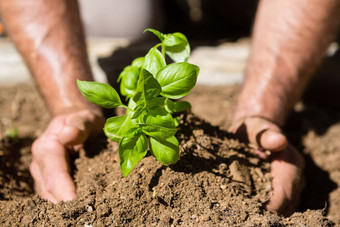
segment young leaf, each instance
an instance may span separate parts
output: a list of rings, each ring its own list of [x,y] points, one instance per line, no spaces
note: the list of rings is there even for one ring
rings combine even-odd
[[[145,57],[139,57],[135,59],[134,59],[132,63],[130,64],[133,66],[139,68],[141,68],[143,65]]]
[[[130,97],[133,95],[135,90],[136,90],[140,70],[138,67],[130,66],[126,66],[123,71],[120,75],[118,79],[119,80],[121,80],[120,85],[120,91],[123,96]]]
[[[153,137],[157,139],[163,140],[170,137],[174,136],[177,131],[172,116],[164,111],[166,115],[157,115],[153,116],[150,114],[146,113],[139,119],[141,123],[136,123],[141,127],[142,127],[143,132],[147,135]]]
[[[129,98],[128,106],[130,109],[131,110],[135,109],[136,105],[137,104],[133,101],[132,97],[130,100]],[[128,109],[127,112],[129,111]]]
[[[166,99],[165,97],[156,97],[152,98],[147,102],[148,108],[153,109],[151,108],[159,107],[163,105]]]
[[[180,98],[188,94],[196,84],[197,78],[199,72],[199,68],[195,65],[184,62],[176,63],[170,64],[163,68],[157,73],[156,78],[160,85],[162,90],[161,95],[169,98],[176,99]]]
[[[127,177],[132,170],[141,159],[146,155],[148,146],[147,143],[147,138],[143,134],[138,128],[134,128],[128,137],[123,137],[120,142],[118,148],[119,155],[120,161],[120,166],[124,177]]]
[[[165,38],[162,43],[164,45],[167,47],[178,46],[184,46],[188,44],[188,41],[186,37],[182,33],[176,32],[178,33],[168,34],[165,37]]]
[[[130,114],[126,114],[128,115],[121,116],[117,116],[109,118],[107,120],[104,127],[104,131],[106,135],[107,136],[112,140],[116,142],[119,142],[122,137],[126,135],[126,134],[131,128],[138,127],[135,120],[132,120]]]
[[[166,104],[166,108],[168,112],[173,113],[183,112],[187,110],[191,109],[191,106],[189,102],[183,101],[178,102],[174,102],[171,100],[169,98]]]
[[[136,119],[137,118],[142,114],[146,107],[146,106],[143,102],[142,104],[142,100],[140,100],[137,104],[134,110],[133,111],[132,119]]]
[[[162,106],[163,105],[166,98],[164,97],[154,97],[150,99],[140,99],[137,104],[139,105],[134,108],[134,113],[132,117],[133,119],[136,118],[141,115],[142,117],[143,115],[144,117],[145,113],[152,115],[152,116],[161,115],[165,115],[167,114],[166,110],[164,113],[164,111],[162,112],[158,107]],[[146,112],[142,115],[143,110],[144,112]]]
[[[138,105],[138,100],[142,100],[145,104],[146,100],[150,100],[151,98],[156,97],[160,94],[161,90],[161,87],[158,82],[148,71],[144,70],[142,70],[140,74],[139,79],[135,93],[133,97],[132,98],[134,102]]]
[[[83,81],[77,80],[77,84],[79,89],[82,94],[87,100],[104,108],[115,108],[120,106],[124,106],[121,101],[119,96],[115,89],[109,85],[101,83],[95,82]]]
[[[166,36],[162,33],[154,29],[148,28],[150,29],[145,29],[143,33],[145,33],[147,31],[151,32],[159,38],[162,43],[165,37]]]
[[[145,57],[143,65],[143,68],[147,70],[149,72],[154,76],[156,75],[158,71],[166,65],[165,59],[164,58],[162,54],[157,48],[156,46],[149,50],[149,51]]]
[[[127,117],[127,115],[123,115],[125,116],[117,116],[109,118],[107,120],[104,127],[104,131],[106,135],[107,136],[112,140],[116,142],[119,142],[122,137],[117,134],[122,125],[125,121]]]
[[[175,136],[171,136],[173,137],[170,137],[165,140],[160,140],[150,137],[150,147],[154,156],[156,157],[156,159],[164,165],[174,164],[178,161],[179,157],[179,143]]]
[[[165,48],[165,53],[175,62],[186,62],[188,59],[190,55],[190,46],[188,41],[185,35],[177,32],[178,33],[169,34],[167,35],[162,43]]]

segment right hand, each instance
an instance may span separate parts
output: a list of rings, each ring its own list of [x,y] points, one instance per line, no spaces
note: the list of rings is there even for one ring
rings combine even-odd
[[[301,154],[289,143],[287,139],[282,133],[279,127],[273,123],[260,117],[250,117],[234,122],[231,126],[229,130],[237,135],[240,140],[254,144],[258,148],[256,152],[261,158],[270,160],[271,164],[272,188],[272,196],[265,206],[268,211],[279,213],[286,216],[292,214],[298,206],[300,194],[304,186],[303,170],[305,165],[305,162]],[[271,151],[270,156],[263,151],[267,150]]]
[[[74,183],[70,174],[69,157],[69,151],[78,151],[83,145],[90,135],[96,135],[101,131],[106,120],[100,111],[92,109],[84,109],[82,110],[77,110],[56,116],[50,122],[47,128],[39,138],[35,140],[32,146],[32,162],[30,166],[30,171],[35,183],[35,188],[37,193],[44,198],[54,203],[71,200],[76,197],[76,188]]]

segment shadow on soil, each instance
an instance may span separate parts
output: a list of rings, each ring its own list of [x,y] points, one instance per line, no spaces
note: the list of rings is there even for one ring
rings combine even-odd
[[[326,58],[322,65],[311,82],[303,97],[304,109],[298,112],[293,112],[287,121],[286,131],[289,136],[290,141],[300,150],[304,149],[302,142],[304,136],[311,130],[320,136],[324,135],[331,126],[340,122],[340,104],[339,100],[340,94],[340,64],[340,52],[338,51],[334,56]],[[338,187],[337,183],[331,180],[328,172],[319,167],[313,160],[311,156],[305,154],[306,168],[305,172],[307,180],[307,184],[301,198],[300,209],[302,211],[309,209],[324,209],[327,214],[329,201],[329,194]]]
[[[189,119],[185,113],[183,119],[184,119],[183,126],[176,135],[179,139],[179,143],[186,140],[186,144],[192,143],[190,147],[183,146],[183,150],[181,152],[181,161],[170,167],[173,171],[187,173],[194,175],[203,172],[208,172],[220,177],[227,178],[229,182],[236,182],[242,185],[246,183],[244,182],[235,180],[229,175],[226,167],[232,165],[230,164],[236,161],[242,166],[253,167],[260,167],[262,164],[261,160],[256,164],[249,162],[251,158],[259,159],[254,155],[246,151],[245,147],[239,146],[235,147],[231,144],[224,141],[237,140],[235,135],[219,129],[219,127],[214,126],[207,122],[192,114],[191,113]],[[152,191],[152,188],[157,185],[162,174],[162,170],[167,167],[161,166],[156,172],[150,181],[149,190]],[[193,132],[196,130],[202,131],[197,135]],[[204,140],[210,138],[209,144]],[[222,155],[224,150],[228,157]],[[246,194],[252,192],[245,192]],[[203,139],[204,145],[202,142]]]
[[[327,205],[329,203],[329,194],[339,186],[334,181],[330,179],[329,173],[318,166],[314,161],[311,156],[305,154],[306,168],[305,167],[306,185],[302,194],[299,211],[305,211],[308,209],[325,209],[326,214],[328,210]],[[305,149],[305,148],[302,144],[303,137],[307,134],[308,131],[313,130],[319,134],[324,134],[327,130],[328,127],[339,121],[339,119],[333,118],[328,115],[327,124],[321,119],[325,116],[326,112],[320,116],[314,110],[313,112],[314,107],[310,109],[307,107],[305,111],[298,113],[293,113],[287,121],[288,123],[285,129],[290,141],[292,142],[297,149],[301,151]],[[320,107],[315,109],[318,109],[316,110],[320,111]]]
[[[0,200],[4,200],[11,199],[16,196],[22,197],[29,196],[34,194],[33,184],[33,180],[31,176],[28,168],[23,168],[23,166],[27,166],[23,163],[22,156],[23,147],[30,147],[34,140],[33,138],[21,138],[17,141],[13,141],[6,139],[0,141],[0,149],[3,155],[0,155]],[[4,187],[8,186],[9,185],[11,186],[8,190]],[[8,191],[9,194],[5,193]]]
[[[338,100],[340,96],[340,63],[340,54],[339,51],[333,57],[327,58],[306,91],[303,100],[305,104],[305,109],[300,112],[296,112],[292,113],[288,120],[285,129],[290,140],[299,150],[303,150],[302,139],[305,134],[310,130],[314,130],[318,135],[323,135],[331,125],[333,125],[340,121],[340,104]],[[306,167],[307,185],[302,195],[301,204],[299,210],[304,212],[308,209],[324,209],[327,213],[327,205],[329,202],[329,193],[338,187],[336,183],[330,179],[328,172],[317,166],[311,157],[306,154]],[[125,66],[129,65],[134,59],[140,56],[144,56],[147,52],[158,40],[152,39],[147,39],[145,40],[136,42],[127,47],[119,49],[113,52],[111,56],[98,59],[98,62],[106,74],[110,84],[119,91],[117,80],[118,76]],[[207,171],[212,172],[212,166],[216,166],[225,162],[224,158],[216,156],[215,149],[209,148],[204,148],[211,153],[214,158],[209,159],[193,156],[189,153],[185,154],[180,165],[174,165],[173,170],[196,173],[200,171]],[[152,179],[150,183],[151,190],[153,185],[157,185],[160,176],[163,168],[161,167]],[[207,123],[199,125],[195,125],[195,127],[208,128],[213,127]],[[207,165],[201,165],[196,167],[190,166],[193,163],[204,163]],[[231,138],[232,135],[226,133],[219,138]],[[194,43],[193,48],[200,45],[200,43]]]

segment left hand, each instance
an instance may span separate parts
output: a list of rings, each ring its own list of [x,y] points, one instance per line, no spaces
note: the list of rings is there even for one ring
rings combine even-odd
[[[287,216],[293,213],[297,207],[299,202],[300,194],[304,186],[303,170],[305,165],[304,157],[291,145],[283,134],[278,126],[271,122],[259,117],[249,117],[242,120],[233,122],[229,130],[237,135],[242,141],[251,143],[255,145],[259,148],[256,152],[261,158],[269,159],[271,163],[272,189],[272,196],[265,206],[267,210]],[[271,155],[264,154],[263,149],[271,151]]]

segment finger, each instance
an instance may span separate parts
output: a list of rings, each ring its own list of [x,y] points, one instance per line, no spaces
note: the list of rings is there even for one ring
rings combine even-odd
[[[71,126],[64,126],[61,130],[59,134],[59,140],[62,145],[67,146],[73,146],[77,145],[82,144],[85,142],[89,135],[89,131],[87,130],[82,130],[78,128]]]
[[[53,197],[57,202],[62,201],[66,201],[74,199],[76,197],[75,186],[69,173],[69,169],[67,152],[64,146],[55,139],[50,139],[45,143],[41,142],[38,147],[34,148],[39,150],[34,152],[36,158],[35,159],[40,171],[41,177],[40,182],[37,181],[39,190],[43,192],[45,191]]]
[[[286,149],[281,152],[277,153],[273,156],[274,158],[271,163],[272,187],[273,196],[271,197],[269,201],[266,205],[266,209],[273,212],[277,212],[285,216],[287,216],[294,212],[294,211],[298,205],[301,192],[304,187],[304,179],[302,171],[304,167],[304,161],[303,157],[299,154],[297,150],[290,145]]]
[[[85,142],[89,135],[90,131],[91,125],[86,117],[82,114],[73,114],[67,118],[64,127],[60,130],[59,135],[59,140],[63,145],[68,146],[73,146],[81,144]]]
[[[287,171],[291,170],[290,169],[284,166],[286,164],[280,165],[279,163],[275,163],[275,160],[273,164],[272,162],[272,169],[271,173],[273,178],[272,181],[272,196],[268,202],[265,206],[268,211],[274,212],[285,213],[289,212],[287,208],[291,201],[291,187],[290,183],[291,179],[286,175],[289,174],[289,175],[292,173],[285,173],[284,169]]]
[[[282,133],[278,126],[264,119],[261,118],[253,118],[249,118],[245,120],[243,124],[237,127],[236,133],[244,140],[253,144],[262,149],[267,150],[274,151],[274,152],[283,150],[288,144],[288,140],[286,138]],[[258,151],[261,153],[261,150]]]
[[[269,129],[262,132],[261,132],[256,135],[256,142],[258,146],[266,150],[269,150],[275,152],[281,151],[287,147],[288,143],[288,141],[286,137],[280,132],[272,129]]]
[[[34,180],[34,186],[36,193],[40,195],[43,198],[54,203],[55,203],[59,202],[49,193],[47,191],[43,183],[42,174],[41,176],[40,170],[36,163],[34,162],[32,162],[30,166],[30,172]]]

